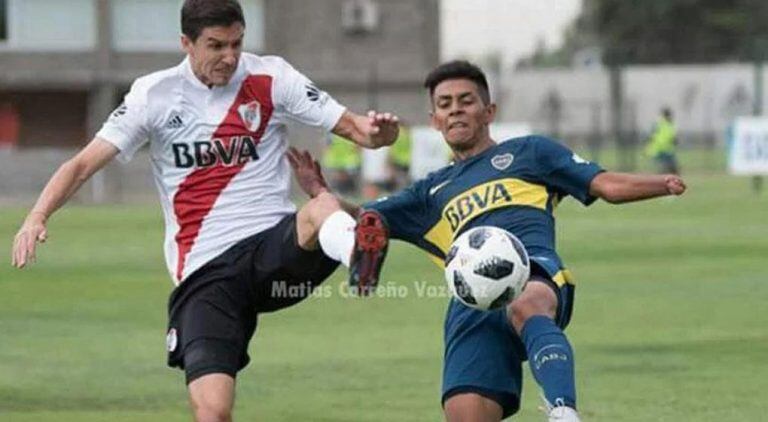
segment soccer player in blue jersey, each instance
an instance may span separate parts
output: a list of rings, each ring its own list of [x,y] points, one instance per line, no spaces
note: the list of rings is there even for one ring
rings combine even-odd
[[[577,421],[573,350],[563,331],[571,317],[575,290],[572,278],[556,251],[553,212],[560,201],[570,195],[587,206],[599,198],[612,203],[621,203],[685,193],[686,185],[677,175],[644,175],[610,172],[580,157],[556,141],[540,136],[528,136],[497,144],[490,136],[489,127],[496,113],[483,71],[468,62],[456,61],[441,65],[431,72],[424,83],[431,97],[431,123],[443,136],[455,155],[454,163],[429,175],[396,195],[365,205],[363,213],[387,228],[389,237],[415,244],[442,263],[453,240],[466,229],[483,225],[497,226],[514,234],[525,244],[531,260],[531,277],[522,294],[504,309],[493,311],[473,310],[452,298],[446,317],[442,403],[447,421],[498,421],[518,411],[522,384],[522,363],[526,360],[548,403],[549,421]],[[326,189],[318,167],[305,155],[292,151],[291,162],[301,185],[311,196]],[[333,236],[337,245],[351,245],[349,230],[325,235],[326,255],[349,254],[350,246],[333,249]],[[367,227],[381,226],[369,221]]]

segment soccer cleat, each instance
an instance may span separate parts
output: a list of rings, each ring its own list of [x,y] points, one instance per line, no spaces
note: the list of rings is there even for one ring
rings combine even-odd
[[[570,407],[564,406],[559,406],[551,409],[548,414],[548,422],[580,422],[578,414],[576,410]]]
[[[540,398],[544,401],[544,406],[538,408],[547,414],[548,420],[550,422],[580,422],[580,420],[577,411],[573,408],[566,405],[562,399],[556,399],[554,406],[548,401],[542,392],[540,392]]]
[[[359,215],[355,229],[355,243],[350,262],[350,268],[349,285],[362,296],[366,296],[372,293],[378,284],[380,271],[388,249],[388,229],[382,217],[378,212],[371,210],[366,210]]]

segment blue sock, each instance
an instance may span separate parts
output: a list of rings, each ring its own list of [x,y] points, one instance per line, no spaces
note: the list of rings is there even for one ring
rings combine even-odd
[[[576,409],[576,400],[574,366],[573,351],[563,331],[555,324],[553,320],[545,316],[535,316],[528,319],[523,327],[521,336],[526,349],[531,370],[535,379],[542,389],[547,400],[554,406],[568,406]]]

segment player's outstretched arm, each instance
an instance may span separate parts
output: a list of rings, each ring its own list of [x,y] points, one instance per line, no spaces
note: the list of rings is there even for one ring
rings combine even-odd
[[[286,154],[295,176],[300,187],[310,198],[314,198],[324,192],[332,193],[322,173],[320,165],[312,156],[308,151],[301,151],[291,146]],[[338,197],[337,198],[343,209],[352,216],[357,216],[360,211],[360,206],[348,202]]]
[[[686,186],[682,178],[676,175],[647,175],[611,172],[603,172],[596,176],[590,184],[590,194],[613,204],[630,202],[670,195],[682,195],[686,190]]]
[[[15,237],[12,252],[12,265],[18,268],[22,268],[35,260],[37,242],[44,243],[47,237],[46,223],[49,217],[69,199],[78,189],[85,182],[97,171],[106,165],[119,152],[117,148],[108,142],[99,138],[96,138],[74,157],[62,165],[50,179],[34,206],[27,216]]]
[[[391,145],[396,141],[399,133],[399,117],[390,113],[378,113],[374,111],[369,111],[367,116],[358,115],[346,110],[332,131],[333,133],[350,140],[363,147],[375,149],[381,147]]]

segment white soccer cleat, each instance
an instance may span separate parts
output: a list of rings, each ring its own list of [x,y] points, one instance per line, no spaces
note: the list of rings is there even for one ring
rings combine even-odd
[[[576,410],[575,409],[565,405],[564,400],[557,398],[554,405],[549,402],[542,392],[540,392],[540,397],[544,403],[545,406],[538,408],[547,414],[548,420],[550,422],[580,422],[580,419]]]
[[[564,406],[559,406],[551,409],[548,414],[548,418],[549,422],[580,422],[578,414],[576,410],[570,407]]]

